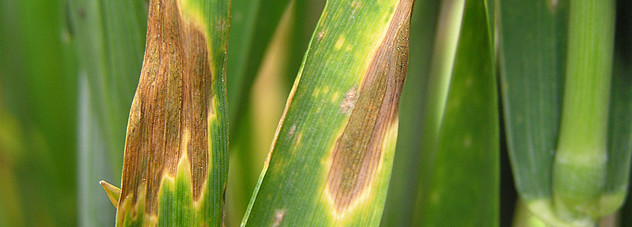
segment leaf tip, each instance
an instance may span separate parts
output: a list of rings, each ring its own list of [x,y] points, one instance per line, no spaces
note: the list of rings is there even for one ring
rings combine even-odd
[[[103,180],[102,179],[99,183],[104,189],[107,195],[114,206],[116,209],[118,206],[118,204],[121,192],[121,189]]]

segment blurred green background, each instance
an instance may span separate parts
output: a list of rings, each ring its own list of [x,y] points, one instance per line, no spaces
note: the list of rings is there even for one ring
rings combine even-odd
[[[0,226],[113,226],[115,210],[97,181],[105,180],[119,187],[127,118],[142,63],[146,26],[147,0],[112,1],[108,0],[0,0]],[[311,0],[295,1],[233,0],[227,74],[230,122],[230,169],[226,202],[227,226],[237,226],[253,191],[288,94],[325,0]],[[410,217],[416,215],[414,195],[428,182],[420,182],[419,169],[430,168],[432,159],[418,161],[431,155],[421,153],[422,119],[424,105],[421,101],[427,86],[437,35],[441,0],[416,0],[411,29],[409,71],[401,102],[399,138],[391,185],[383,222],[384,226],[399,226],[410,223]],[[511,226],[518,198],[508,157],[501,111],[498,107],[500,133],[496,163],[500,167],[492,171],[496,176],[495,204],[488,205],[498,213],[486,217],[496,219],[500,226]],[[618,1],[615,49],[615,71],[628,75],[623,83],[630,83],[632,64],[632,5],[629,1]],[[629,197],[620,217],[621,226],[632,226],[632,206]],[[498,1],[489,1],[488,12],[493,12]],[[496,28],[495,13],[489,15],[491,27]],[[465,208],[476,213],[478,203]],[[498,34],[493,32],[492,40],[497,41]],[[477,182],[482,186],[491,182]],[[499,66],[494,66],[497,75]]]

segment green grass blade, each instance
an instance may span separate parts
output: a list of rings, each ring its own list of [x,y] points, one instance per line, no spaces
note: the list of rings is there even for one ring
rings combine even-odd
[[[529,1],[501,0],[500,6],[500,58],[501,92],[507,144],[517,192],[534,214],[542,218],[554,219],[554,214],[550,207],[551,199],[552,163],[559,129],[564,75],[565,74],[567,26],[566,20],[568,8],[567,2],[553,1],[539,2]]]
[[[144,34],[146,30],[146,7],[144,1],[100,1],[72,0],[67,3],[69,21],[72,27],[73,37],[77,44],[76,49],[79,59],[77,68],[80,72],[78,97],[79,101],[78,127],[79,189],[79,225],[84,226],[101,226],[114,225],[115,210],[108,199],[103,196],[103,190],[96,182],[103,179],[120,184],[120,170],[122,166],[121,156],[123,155],[126,120],[141,66],[144,43]]]
[[[425,106],[426,116],[424,126],[430,129],[422,140],[427,143],[421,148],[423,152],[431,153],[423,156],[432,158],[423,160],[423,165],[433,162],[428,178],[423,178],[419,192],[413,225],[430,226],[498,226],[499,214],[499,138],[496,84],[494,69],[494,54],[492,42],[489,11],[485,1],[452,1],[443,3],[441,13],[442,20],[439,25],[452,24],[438,29],[433,66],[440,69],[433,69],[430,80],[431,85],[445,86],[427,95],[428,101]],[[477,212],[471,212],[471,207],[476,207]]]
[[[608,194],[619,194],[629,188],[629,174],[632,151],[632,46],[629,41],[632,37],[632,17],[625,12],[632,8],[631,2],[619,3],[619,6],[624,13],[617,12],[626,16],[618,16],[616,33],[619,33],[615,44],[613,72],[610,97],[608,135],[608,175],[605,184],[605,192]]]
[[[632,138],[630,126],[632,119],[632,45],[632,17],[629,13],[632,8],[632,2],[628,1],[617,1],[617,12],[615,34],[615,40],[614,71],[612,85],[612,90],[610,103],[609,130],[609,164],[608,170],[609,174],[606,183],[606,193],[611,193],[621,190],[622,185],[627,185],[627,200],[622,208],[619,212],[619,223],[621,227],[632,227],[632,198],[629,187],[632,182],[632,168],[630,167],[632,147],[631,143]],[[624,168],[628,168],[627,175]]]
[[[629,189],[632,182],[632,176],[630,167],[632,148],[632,132],[630,125],[632,121],[632,52],[629,46],[620,48],[627,48],[627,53],[621,53],[615,56],[615,70],[612,83],[612,90],[610,103],[610,107],[608,143],[609,150],[608,175],[605,186],[605,196],[614,199],[615,202],[626,203],[620,212],[622,226],[632,226],[632,197]],[[621,197],[627,195],[627,202]],[[620,204],[615,207],[622,206]]]
[[[146,50],[141,75],[129,116],[123,171],[121,194],[117,212],[117,225],[126,226],[150,225],[173,226],[219,226],[223,221],[223,196],[226,185],[228,131],[225,82],[226,52],[228,37],[230,0],[157,0],[150,1]]]
[[[400,105],[400,124],[398,134],[397,148],[388,193],[381,224],[383,226],[410,226],[414,215],[415,199],[418,187],[424,187],[419,185],[419,173],[427,173],[425,165],[419,165],[421,150],[421,144],[419,138],[423,131],[421,116],[423,112],[423,101],[424,93],[428,88],[427,81],[430,68],[439,11],[440,1],[433,1],[419,1],[415,3],[411,24],[411,41],[409,62],[415,62],[409,66],[408,75],[402,93]],[[421,172],[420,168],[425,168]]]
[[[513,0],[502,0],[500,4],[501,42],[500,47],[501,89],[503,101],[503,110],[506,128],[507,143],[517,189],[521,197],[527,202],[538,199],[549,198],[551,194],[551,178],[553,154],[557,140],[560,120],[562,89],[566,51],[566,5],[556,1],[541,2]]]
[[[291,26],[296,14],[294,12],[293,2],[286,10],[266,52],[259,71],[257,72],[248,103],[242,111],[246,111],[240,118],[239,132],[235,134],[231,138],[229,179],[226,197],[227,221],[226,226],[238,226],[244,215],[267,154],[269,150],[270,142],[274,136],[275,129],[281,116],[287,95],[291,87],[284,82],[288,64],[288,53],[291,48],[287,44],[293,35]]]
[[[231,28],[228,51],[227,85],[230,126],[230,152],[231,160],[229,182],[229,190],[227,195],[228,225],[240,222],[257,179],[262,161],[261,156],[257,151],[259,147],[252,142],[258,137],[251,132],[259,128],[253,122],[265,122],[265,119],[255,118],[249,105],[252,101],[252,86],[262,67],[266,53],[269,49],[275,31],[279,29],[280,22],[291,1],[287,0],[270,1],[252,0],[238,0],[232,2],[231,13]]]
[[[238,0],[233,3],[232,10],[232,16],[231,31],[228,50],[228,69],[227,88],[229,95],[229,118],[231,122],[231,134],[238,133],[241,122],[240,117],[244,110],[250,95],[252,85],[255,76],[260,67],[265,52],[279,23],[284,11],[289,4],[289,0],[262,1],[260,0]]]
[[[285,82],[289,92],[298,72],[305,53],[310,41],[310,39],[317,24],[325,4],[327,0],[310,0],[296,1],[296,0],[292,2],[293,16],[291,22],[292,26],[291,30],[292,34],[290,38],[291,44],[289,56],[286,60],[287,62],[287,70]]]
[[[328,1],[313,36],[275,137],[275,141],[242,224],[255,226],[268,225],[278,226],[309,225],[379,225],[389,180],[397,129],[397,104],[407,65],[408,30],[412,1],[361,2],[342,0]]]

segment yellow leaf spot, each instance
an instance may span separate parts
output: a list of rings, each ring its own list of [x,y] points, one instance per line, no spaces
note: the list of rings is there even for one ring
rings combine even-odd
[[[337,91],[335,91],[331,96],[331,102],[336,102],[340,97],[340,93]]]
[[[313,92],[313,97],[318,97],[320,93],[320,88],[315,88]]]
[[[352,13],[358,12],[356,11],[361,7],[362,3],[358,1],[353,1],[351,4],[351,5],[353,9]]]
[[[334,47],[335,47],[336,50],[340,50],[338,49],[342,48],[343,45],[345,41],[345,37],[342,35],[341,35],[336,42]]]

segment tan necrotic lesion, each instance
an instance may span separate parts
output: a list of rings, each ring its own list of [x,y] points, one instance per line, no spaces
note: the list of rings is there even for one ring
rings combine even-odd
[[[213,79],[209,59],[209,52],[205,33],[191,21],[184,20],[176,0],[152,0],[150,4],[146,48],[141,75],[130,113],[125,151],[122,190],[120,202],[131,199],[136,204],[139,194],[145,194],[145,211],[151,214],[156,214],[158,203],[157,199],[162,179],[166,174],[175,178],[178,164],[180,158],[187,157],[190,164],[193,199],[198,200],[208,173],[209,148],[208,133],[208,114],[213,113],[212,100],[212,86]]]
[[[412,0],[402,0],[395,11],[386,35],[377,49],[368,69],[360,89],[358,98],[353,107],[351,114],[343,132],[336,141],[332,155],[332,162],[327,181],[327,192],[333,203],[334,209],[337,214],[343,214],[365,190],[369,190],[371,182],[376,174],[381,159],[384,140],[387,132],[396,120],[400,94],[406,74],[408,58],[408,39],[410,18],[412,6]]]

